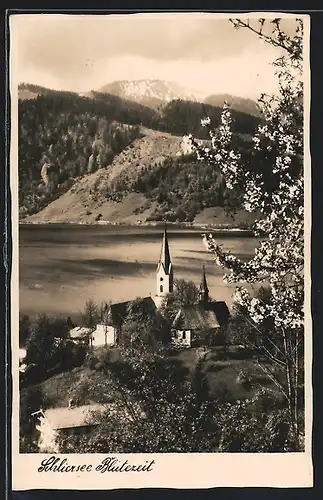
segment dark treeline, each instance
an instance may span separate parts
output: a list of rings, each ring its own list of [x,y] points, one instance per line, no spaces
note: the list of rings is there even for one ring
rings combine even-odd
[[[141,125],[150,128],[178,135],[192,134],[201,139],[206,139],[209,137],[206,129],[200,125],[200,120],[208,116],[211,118],[212,126],[218,127],[220,123],[222,108],[202,103],[175,99],[157,109],[151,109],[150,107],[109,94],[101,93],[92,91],[93,99],[87,101],[96,102],[95,106],[101,103],[105,106],[100,109],[110,114],[117,121],[131,125]],[[259,118],[236,110],[232,110],[233,126],[233,132],[239,134],[246,134],[250,136],[260,122]]]

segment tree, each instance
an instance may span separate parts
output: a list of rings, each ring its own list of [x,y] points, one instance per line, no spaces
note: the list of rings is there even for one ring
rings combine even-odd
[[[30,327],[30,334],[27,340],[26,349],[26,361],[27,365],[35,365],[38,377],[43,379],[47,372],[53,369],[58,369],[63,370],[73,366],[81,364],[85,357],[85,346],[75,346],[68,338],[68,322],[64,318],[58,317],[50,317],[43,313],[37,317]]]
[[[20,418],[19,422],[20,426],[20,453],[26,453],[37,452],[38,450],[36,442],[37,436],[35,425],[35,420],[32,416],[32,413],[40,410],[43,406],[43,401],[44,399],[41,390],[37,386],[35,387],[28,388],[21,391],[19,408],[20,414]]]
[[[253,138],[253,149],[244,157],[232,147],[231,114],[228,106],[224,105],[219,128],[215,131],[210,128],[210,118],[203,119],[201,123],[209,129],[211,144],[209,148],[203,147],[192,138],[192,144],[201,160],[210,162],[221,172],[228,188],[243,192],[242,203],[245,209],[260,215],[254,225],[255,234],[263,238],[250,262],[244,262],[230,254],[225,253],[211,235],[204,235],[204,241],[209,251],[214,254],[216,263],[228,271],[223,278],[232,283],[267,283],[270,291],[270,301],[257,297],[252,297],[250,291],[241,286],[237,288],[235,299],[245,309],[245,316],[251,327],[261,332],[259,326],[265,321],[271,321],[273,326],[272,335],[267,334],[267,345],[262,347],[267,357],[285,375],[282,383],[267,365],[259,363],[285,396],[288,408],[289,425],[288,448],[300,450],[303,431],[300,422],[299,393],[303,370],[304,276],[304,229],[303,224],[304,206],[303,149],[303,82],[302,78],[303,64],[303,20],[295,21],[295,36],[289,36],[282,30],[280,18],[269,21],[261,19],[255,24],[235,18],[232,22],[236,29],[249,29],[267,42],[281,50],[281,55],[274,63],[279,86],[277,95],[270,96],[262,95],[259,100],[264,116],[264,123],[259,126]]]
[[[141,345],[148,345],[152,346],[156,344],[168,342],[170,334],[167,323],[162,315],[157,311],[153,301],[146,301],[139,298],[136,299],[129,302],[127,308],[127,315],[123,324],[120,338],[120,342],[124,345],[136,346]]]
[[[49,368],[53,366],[57,351],[57,347],[55,344],[55,338],[52,332],[50,319],[45,313],[36,318],[31,327],[29,336],[26,347],[26,361],[28,365],[33,364],[37,365],[40,369],[45,371]]]
[[[108,406],[98,428],[89,438],[87,443],[82,442],[83,452],[105,452],[112,449],[116,452],[168,452],[203,451],[203,449],[211,449],[212,442],[206,428],[211,432],[213,419],[212,412],[213,404],[205,397],[205,393],[199,390],[204,378],[196,376],[192,384],[187,377],[187,372],[176,358],[170,357],[163,346],[141,342],[133,348],[127,344],[121,344],[120,349],[122,357],[118,362],[107,364],[104,369],[104,382],[106,391],[114,402]]]
[[[202,360],[198,360],[191,376],[176,357],[171,357],[162,345],[153,345],[140,342],[133,348],[127,344],[119,346],[121,356],[118,361],[101,365],[100,370],[104,376],[99,385],[102,401],[108,401],[104,413],[96,416],[100,423],[93,432],[80,440],[72,438],[62,443],[60,452],[89,453],[106,453],[112,450],[117,453],[139,453],[254,451],[282,451],[286,437],[286,424],[279,409],[274,408],[269,412],[252,411],[253,400],[231,403],[223,393],[211,399]]]
[[[83,325],[89,328],[94,329],[100,318],[100,312],[97,304],[91,299],[89,299],[86,303],[83,310],[82,315],[82,319]]]
[[[198,303],[199,295],[199,291],[193,281],[189,281],[182,279],[174,280],[174,292],[166,296],[161,305],[161,313],[164,317],[170,321],[174,319],[177,313],[181,308],[193,305]]]

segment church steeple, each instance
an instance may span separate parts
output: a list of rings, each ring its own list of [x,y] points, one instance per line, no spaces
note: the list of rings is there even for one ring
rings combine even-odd
[[[205,266],[203,265],[202,273],[202,277],[199,289],[199,298],[200,302],[208,302],[209,298],[209,291],[207,283],[205,270]]]
[[[168,239],[167,228],[165,223],[165,225],[160,256],[157,268],[156,279],[157,291],[157,295],[160,299],[164,297],[169,293],[173,293],[173,271],[170,253]]]
[[[171,265],[171,260],[168,241],[167,228],[165,223],[164,233],[163,236],[161,252],[159,261],[158,266],[158,268],[161,264],[163,266],[166,273],[170,273],[169,272]]]

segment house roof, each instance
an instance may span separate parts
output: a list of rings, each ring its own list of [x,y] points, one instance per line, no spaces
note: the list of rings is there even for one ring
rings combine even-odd
[[[211,329],[218,328],[226,324],[229,316],[229,311],[225,302],[209,302],[205,304],[202,303],[180,309],[175,318],[173,323],[173,327],[179,329],[187,329],[198,330],[207,328]]]
[[[58,408],[54,408],[48,409],[43,412],[44,416],[49,422],[52,428],[56,430],[63,429],[86,426],[90,425],[94,425],[98,423],[98,415],[92,415],[92,412],[98,412],[101,414],[105,411],[106,407],[104,405],[96,404],[91,405],[87,405],[71,408],[66,407]]]
[[[75,327],[69,331],[69,334],[70,338],[79,339],[85,338],[90,334],[92,330],[90,328],[86,327]]]
[[[112,304],[111,307],[112,322],[114,326],[121,326],[125,320],[128,314],[129,308],[134,301],[128,301],[120,303]],[[140,301],[143,306],[144,312],[146,309],[147,313],[152,311],[156,311],[156,306],[151,296],[140,299]]]

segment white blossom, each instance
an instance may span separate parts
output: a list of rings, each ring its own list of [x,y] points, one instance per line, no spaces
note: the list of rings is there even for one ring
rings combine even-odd
[[[269,283],[273,299],[272,304],[264,306],[256,299],[251,299],[248,291],[238,286],[234,301],[246,307],[253,321],[259,323],[269,316],[273,317],[277,327],[299,328],[303,322],[303,302],[304,286],[302,272],[304,261],[304,238],[303,217],[304,213],[303,144],[303,109],[299,103],[302,90],[302,81],[297,79],[296,72],[289,74],[289,69],[280,71],[279,77],[280,95],[268,100],[262,100],[265,117],[265,123],[259,126],[253,138],[253,148],[258,162],[262,162],[262,170],[250,164],[247,170],[240,153],[236,152],[232,146],[231,114],[227,104],[223,108],[220,125],[217,131],[210,132],[211,148],[198,147],[198,159],[212,163],[222,174],[229,189],[244,187],[243,203],[245,210],[261,214],[254,224],[255,234],[263,237],[255,251],[254,257],[248,262],[244,262],[232,255],[225,252],[215,241],[212,234],[204,235],[204,243],[209,251],[214,255],[215,262],[225,270],[224,280],[230,283]],[[273,181],[272,188],[268,190],[268,175],[272,176]],[[210,125],[210,121],[206,120],[204,125]]]
[[[201,125],[204,127],[209,126],[211,123],[211,121],[209,117],[208,117],[201,119]]]

